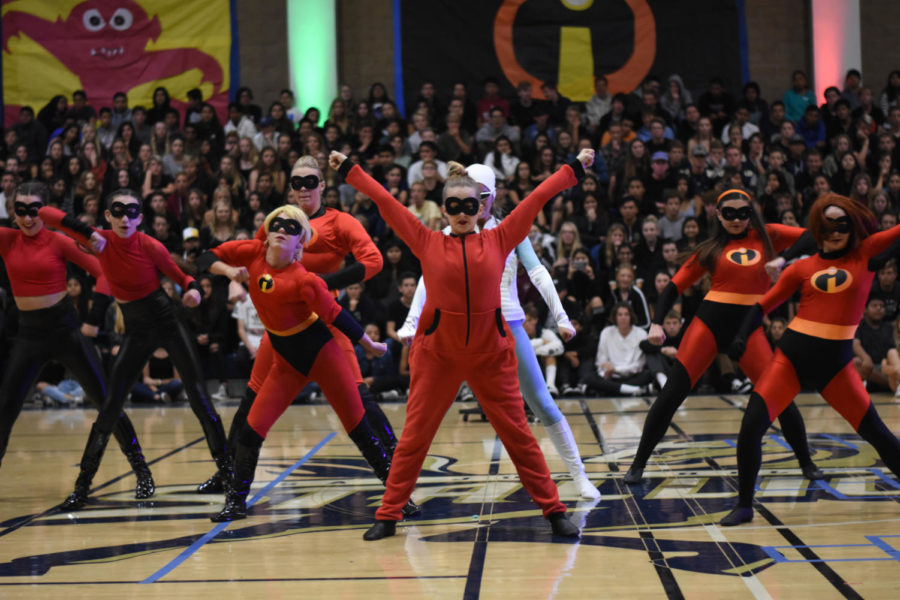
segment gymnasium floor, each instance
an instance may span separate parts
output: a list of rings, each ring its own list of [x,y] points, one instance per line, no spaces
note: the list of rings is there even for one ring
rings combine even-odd
[[[490,425],[476,420],[464,422],[453,405],[432,447],[414,496],[424,514],[401,524],[395,537],[372,543],[361,540],[381,496],[381,485],[369,472],[328,405],[292,406],[276,425],[264,446],[252,495],[256,501],[248,519],[225,525],[212,524],[207,517],[221,507],[221,497],[196,495],[193,488],[213,472],[199,426],[187,406],[130,409],[158,486],[151,501],[133,500],[133,477],[114,443],[96,478],[91,504],[79,513],[62,513],[52,508],[70,492],[93,413],[82,410],[25,410],[18,421],[0,473],[0,598],[286,597],[327,598],[742,598],[897,598],[900,585],[900,484],[885,474],[875,452],[816,394],[798,398],[807,425],[814,459],[827,475],[825,482],[805,481],[777,429],[766,438],[756,517],[750,525],[726,529],[715,524],[735,501],[735,440],[746,396],[689,397],[647,469],[645,484],[630,489],[620,481],[636,446],[650,399],[565,399],[559,402],[576,435],[590,475],[604,495],[596,506],[579,501],[559,459],[539,424],[533,426],[572,518],[584,526],[580,542],[556,540],[519,484],[514,469]],[[891,396],[874,396],[879,411],[893,431],[900,432],[900,407]],[[404,404],[385,404],[384,409],[399,430],[404,420]],[[233,403],[220,408],[228,424],[235,407]]]

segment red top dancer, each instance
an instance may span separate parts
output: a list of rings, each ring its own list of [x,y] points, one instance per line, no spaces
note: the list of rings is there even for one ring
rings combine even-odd
[[[679,270],[660,295],[648,337],[651,343],[661,344],[665,336],[661,324],[678,296],[708,272],[712,273],[712,286],[684,334],[673,365],[656,400],[648,413],[635,457],[623,480],[630,485],[640,483],[647,462],[653,450],[664,436],[676,411],[698,380],[719,353],[724,351],[732,340],[745,313],[769,288],[770,278],[766,271],[766,261],[795,243],[804,234],[805,229],[773,224],[764,225],[752,205],[750,195],[739,189],[729,189],[720,194],[717,203],[718,229],[714,237],[702,243]],[[813,480],[823,476],[812,462],[808,451],[805,428],[798,409],[794,406],[781,419],[784,434],[797,456],[805,475]],[[761,327],[757,328],[750,337],[747,351],[739,365],[754,383],[772,358],[772,352]]]
[[[593,150],[582,150],[573,166],[565,166],[545,181],[496,228],[478,233],[474,232],[479,208],[480,185],[465,175],[461,165],[453,165],[453,176],[445,184],[443,212],[452,226],[450,236],[426,228],[384,188],[340,153],[332,152],[329,164],[340,171],[348,183],[375,201],[383,218],[421,261],[424,281],[429,292],[410,355],[411,383],[406,425],[394,455],[394,460],[376,522],[363,537],[369,541],[393,535],[403,507],[410,496],[434,435],[462,380],[468,381],[514,462],[522,482],[558,535],[578,536],[578,529],[565,518],[565,511],[538,446],[528,426],[517,381],[513,338],[501,315],[500,283],[507,255],[523,240],[538,212],[549,199],[577,182],[577,176],[593,159]]]
[[[769,425],[803,388],[814,389],[846,419],[862,437],[876,449],[885,465],[900,477],[900,443],[880,419],[853,364],[852,344],[874,276],[874,257],[887,249],[900,235],[900,225],[877,233],[877,223],[869,209],[853,200],[834,194],[826,194],[817,200],[810,211],[809,230],[821,250],[818,254],[796,262],[785,270],[776,284],[745,317],[729,354],[741,355],[749,331],[756,327],[762,317],[786,300],[799,288],[801,292],[800,307],[780,341],[773,360],[766,369],[749,401],[738,438],[739,505],[720,522],[724,525],[736,525],[753,519],[752,503],[756,478],[761,462],[761,439]]]

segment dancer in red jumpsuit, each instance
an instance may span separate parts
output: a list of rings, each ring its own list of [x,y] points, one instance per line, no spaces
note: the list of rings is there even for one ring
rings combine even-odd
[[[21,410],[29,389],[45,363],[50,360],[58,360],[70,371],[82,387],[88,400],[98,409],[103,405],[107,390],[102,366],[96,351],[79,331],[80,323],[72,305],[66,297],[66,262],[74,263],[93,275],[96,280],[92,309],[84,327],[96,333],[97,325],[102,322],[105,311],[109,304],[109,285],[97,259],[79,249],[71,239],[47,230],[38,214],[49,196],[49,190],[43,183],[29,182],[18,186],[15,203],[15,218],[18,229],[0,228],[0,255],[4,260],[19,314],[20,329],[0,390],[0,462],[5,454],[13,425]],[[133,426],[126,414],[121,412],[115,424],[113,434],[137,477],[135,498],[144,499],[153,496],[155,486]]]
[[[561,191],[575,184],[585,165],[592,164],[593,150],[583,150],[572,166],[566,165],[546,180],[495,229],[475,233],[476,218],[480,210],[480,185],[466,175],[462,165],[453,165],[452,174],[445,185],[443,211],[452,226],[450,236],[426,228],[382,186],[338,152],[332,152],[329,162],[352,186],[375,201],[383,218],[421,261],[424,281],[429,292],[410,355],[411,384],[406,423],[395,453],[382,504],[376,512],[376,522],[363,537],[369,541],[393,535],[403,507],[411,495],[433,437],[461,382],[468,381],[516,466],[521,481],[558,535],[577,536],[579,531],[565,516],[566,507],[561,503],[539,447],[528,426],[518,388],[513,337],[501,314],[500,281],[508,254],[523,240],[544,203]]]
[[[70,511],[85,505],[93,477],[99,467],[108,438],[120,416],[127,395],[153,351],[160,346],[166,348],[183,381],[191,408],[202,426],[210,452],[219,469],[230,469],[230,461],[221,419],[209,399],[195,344],[175,312],[169,298],[159,285],[160,272],[165,274],[184,290],[183,304],[188,307],[197,306],[202,298],[199,284],[179,269],[164,246],[152,237],[136,230],[142,220],[140,196],[132,190],[120,189],[109,194],[106,218],[113,228],[109,230],[97,230],[66,215],[62,210],[45,206],[38,212],[45,223],[92,247],[96,254],[125,320],[125,336],[112,369],[106,400],[94,424],[82,457],[81,470],[72,493],[62,506]]]
[[[197,266],[239,282],[250,280],[250,296],[268,333],[273,353],[271,366],[242,427],[236,437],[232,481],[226,493],[226,505],[220,513],[212,517],[212,521],[228,521],[246,517],[246,497],[252,482],[261,446],[269,430],[299,392],[311,381],[318,383],[351,438],[380,478],[386,480],[390,462],[379,440],[367,421],[349,363],[325,323],[332,324],[354,341],[378,355],[384,354],[387,346],[370,340],[361,327],[336,301],[321,278],[307,271],[298,261],[303,245],[312,235],[307,216],[297,206],[283,206],[271,211],[264,224],[266,242],[257,239],[224,243],[202,256]]]
[[[665,336],[662,323],[678,296],[708,272],[712,274],[712,285],[684,335],[666,382],[648,413],[637,452],[624,480],[627,484],[639,484],[651,453],[664,436],[676,412],[700,377],[709,367],[717,355],[727,349],[747,311],[769,288],[770,278],[765,269],[766,262],[796,242],[804,234],[805,229],[773,224],[764,225],[751,204],[750,196],[741,189],[729,189],[720,194],[717,201],[718,230],[714,237],[700,245],[675,275],[660,295],[648,337],[651,343],[661,344]],[[779,419],[785,438],[794,450],[804,475],[811,479],[821,479],[823,475],[810,458],[804,422],[796,406],[792,403]],[[772,352],[762,328],[758,327],[749,338],[746,352],[739,365],[753,383],[758,380],[764,368],[771,362]]]
[[[316,158],[304,155],[295,164],[291,173],[288,203],[299,206],[308,217],[312,231],[312,238],[304,244],[301,263],[309,271],[320,276],[334,293],[352,284],[368,280],[382,270],[383,262],[381,254],[360,223],[347,213],[324,207],[320,198],[325,186]],[[353,371],[368,420],[390,456],[397,443],[391,423],[372,397],[367,385],[363,381],[352,342],[334,326],[328,324],[329,331],[344,353]],[[240,405],[234,416],[229,432],[229,447],[234,448],[234,437],[244,423],[255,398],[275,358],[267,335],[263,335],[256,355],[248,385]],[[219,493],[225,490],[218,472],[197,488],[200,493]],[[349,253],[356,261],[342,269],[341,265]],[[261,227],[256,237],[264,241],[265,231]]]
[[[874,276],[872,258],[886,250],[900,235],[900,225],[880,233],[873,214],[862,204],[835,194],[826,194],[818,199],[810,210],[809,230],[819,249],[818,254],[796,262],[785,270],[774,287],[765,294],[746,316],[729,351],[734,356],[741,356],[749,335],[765,315],[800,289],[801,299],[797,313],[780,341],[773,360],[765,370],[751,395],[742,423],[737,446],[739,481],[738,506],[721,521],[722,525],[731,526],[752,520],[754,488],[761,461],[761,442],[766,429],[803,387],[814,389],[851,424],[860,436],[875,448],[885,465],[900,478],[900,442],[884,425],[871,401],[853,364],[852,344]]]

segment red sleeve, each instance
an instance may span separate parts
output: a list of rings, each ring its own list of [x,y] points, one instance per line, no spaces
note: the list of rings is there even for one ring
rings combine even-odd
[[[49,227],[60,231],[75,240],[87,244],[90,239],[70,228],[62,225],[63,219],[68,215],[64,211],[50,206],[44,206],[39,209],[39,216],[44,222]]]
[[[265,229],[265,224],[264,224],[259,227],[254,237],[254,239],[261,241],[265,241],[267,237],[267,235]]]
[[[887,250],[891,245],[900,235],[900,224],[889,229],[872,234],[862,241],[861,246],[861,251],[868,257],[873,257]]]
[[[775,253],[779,253],[783,250],[793,245],[803,234],[806,230],[805,228],[795,227],[778,224],[768,224],[764,226],[772,241]]]
[[[91,274],[96,279],[95,292],[108,296],[112,296],[108,281],[98,259],[94,255],[81,250],[72,239],[59,235],[55,235],[56,241],[67,261],[71,262],[79,266]]]
[[[356,261],[364,265],[365,269],[364,280],[369,280],[381,271],[383,267],[383,257],[361,223],[347,214],[347,218],[343,218],[339,229],[343,235],[346,246],[350,248],[351,253]]]
[[[15,238],[20,232],[11,228],[4,227],[0,227],[0,255],[5,255],[9,247]]]
[[[134,235],[141,235],[141,247],[159,271],[167,276],[184,290],[187,290],[188,286],[195,281],[193,277],[184,273],[175,263],[169,252],[162,243],[148,235],[139,232]]]
[[[442,235],[427,228],[402,204],[396,199],[380,184],[372,178],[358,165],[354,165],[345,178],[347,183],[372,199],[378,207],[381,215],[385,221],[410,248],[416,256],[425,253],[427,240],[433,235]]]
[[[759,301],[765,315],[785,302],[802,285],[803,277],[800,269],[807,258],[794,263],[784,270],[775,284]]]
[[[341,312],[342,308],[329,291],[324,281],[319,277],[311,273],[307,273],[304,280],[304,284],[301,291],[302,299],[323,321],[329,324],[333,322]]]
[[[698,261],[696,254],[692,254],[688,259],[679,269],[672,278],[671,281],[677,288],[679,295],[683,293],[686,289],[698,281],[707,271]]]
[[[263,242],[257,239],[251,240],[242,240],[225,242],[210,250],[223,262],[232,266],[248,266],[260,253],[264,251],[264,246]]]
[[[547,202],[561,192],[575,185],[578,181],[574,171],[569,165],[564,165],[532,191],[501,223],[496,229],[500,238],[504,253],[508,254],[526,237],[532,224],[540,211]],[[407,209],[408,214],[413,215]]]

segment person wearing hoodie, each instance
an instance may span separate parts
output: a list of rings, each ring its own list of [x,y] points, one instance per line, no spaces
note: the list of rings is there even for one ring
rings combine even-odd
[[[669,114],[676,123],[681,121],[684,117],[684,111],[687,106],[693,103],[693,99],[690,91],[685,88],[682,78],[676,74],[672,74],[668,79],[668,83],[666,91],[662,93],[659,102],[661,108]]]

